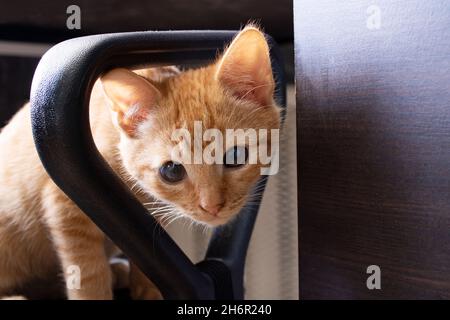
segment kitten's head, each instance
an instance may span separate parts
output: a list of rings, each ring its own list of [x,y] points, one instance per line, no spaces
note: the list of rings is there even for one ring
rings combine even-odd
[[[273,100],[274,86],[268,46],[263,34],[255,27],[247,27],[241,31],[221,57],[213,64],[203,68],[177,73],[170,69],[147,71],[160,73],[159,77],[140,75],[124,69],[114,69],[101,77],[105,94],[109,98],[114,122],[121,133],[120,155],[125,169],[145,191],[176,209],[180,214],[188,216],[196,221],[210,225],[221,225],[237,214],[246,201],[255,182],[260,178],[262,164],[259,160],[254,163],[248,161],[249,149],[261,142],[248,142],[238,145],[229,144],[226,140],[226,129],[278,129],[280,125],[279,109]],[[221,154],[231,160],[242,155],[245,163],[215,163],[195,162],[194,145],[202,147],[200,152],[205,151],[215,138],[195,135],[194,130],[202,129],[203,133],[212,128],[223,134],[223,146],[215,145],[216,150],[209,154],[216,156]],[[192,136],[191,144],[180,144],[173,134],[183,128]],[[183,151],[192,156],[189,162],[178,152],[173,151],[184,145]],[[270,145],[270,133],[267,140]]]

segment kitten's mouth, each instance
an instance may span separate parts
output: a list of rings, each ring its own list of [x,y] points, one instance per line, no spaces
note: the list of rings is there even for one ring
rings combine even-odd
[[[195,211],[185,210],[182,208],[175,205],[167,205],[159,208],[154,208],[152,214],[158,221],[158,222],[164,226],[168,226],[179,218],[186,218],[194,222],[210,227],[214,227],[226,224],[228,222],[236,215],[234,211],[229,208],[226,210],[224,210],[217,215],[213,215],[203,212],[199,211]]]
[[[246,198],[242,198],[242,199],[238,201],[233,203],[233,205],[223,209],[220,213],[216,216],[202,212],[198,212],[186,213],[189,218],[200,223],[205,224],[211,227],[214,227],[226,224],[236,216],[238,215],[241,210],[245,205],[246,201]]]
[[[232,206],[228,206],[222,209],[217,215],[213,215],[202,211],[194,211],[189,208],[185,209],[182,207],[175,204],[167,204],[167,205],[155,210],[153,214],[156,212],[155,216],[160,223],[168,225],[175,221],[179,218],[186,218],[194,222],[196,222],[205,226],[214,227],[226,224],[236,216],[240,211],[243,206],[242,203],[245,203],[245,199],[242,199],[242,201],[234,202]]]

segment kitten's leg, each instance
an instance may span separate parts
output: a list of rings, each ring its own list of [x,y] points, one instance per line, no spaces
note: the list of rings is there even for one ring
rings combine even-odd
[[[132,300],[161,300],[163,299],[162,295],[158,289],[140,270],[136,265],[130,262],[130,292]]]
[[[52,237],[53,243],[59,257],[67,287],[67,294],[69,299],[113,299],[111,270],[104,246],[105,236],[89,218],[66,196],[52,182],[44,189],[43,199],[44,215]],[[80,281],[77,283],[78,269],[79,271]]]
[[[116,261],[110,261],[110,269],[111,267],[113,281],[112,281],[114,290],[115,289],[120,289],[129,288],[130,269],[129,265],[122,262]]]

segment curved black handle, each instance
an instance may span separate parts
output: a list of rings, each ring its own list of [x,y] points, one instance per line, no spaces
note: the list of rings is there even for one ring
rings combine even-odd
[[[89,118],[89,98],[94,82],[102,72],[114,67],[130,67],[197,63],[214,58],[218,50],[236,34],[232,31],[176,31],[154,32],[149,31],[88,36],[65,41],[51,48],[42,58],[34,75],[31,92],[31,110],[33,133],[36,147],[44,167],[54,181],[124,252],[148,276],[157,284],[166,299],[213,299],[219,297],[242,298],[242,277],[245,255],[258,206],[247,207],[236,223],[226,228],[219,228],[213,237],[205,262],[196,267],[179,248],[165,231],[157,228],[157,223],[105,161],[95,146],[90,129]],[[277,88],[280,104],[285,105],[283,73],[278,53],[273,67],[277,72]],[[222,292],[216,289],[218,280],[227,270],[232,284],[232,291]],[[222,233],[227,241],[227,246],[220,240]],[[212,264],[222,264],[220,268],[210,268]]]

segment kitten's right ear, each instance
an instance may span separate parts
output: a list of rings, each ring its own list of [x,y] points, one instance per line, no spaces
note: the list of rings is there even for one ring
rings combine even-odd
[[[110,107],[116,118],[116,125],[126,133],[129,137],[135,137],[137,133],[137,129],[138,125],[147,119],[151,111],[156,105],[161,95],[158,89],[145,79],[127,69],[119,68],[110,71],[101,76],[101,81],[104,91],[110,102]]]
[[[261,105],[271,105],[273,101],[273,96],[275,84],[273,77],[270,58],[269,47],[264,35],[260,30],[253,26],[247,26],[236,37],[218,62],[215,77],[220,82],[238,99],[246,99],[257,103]]]

